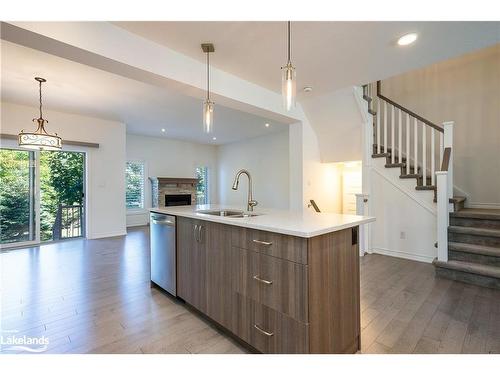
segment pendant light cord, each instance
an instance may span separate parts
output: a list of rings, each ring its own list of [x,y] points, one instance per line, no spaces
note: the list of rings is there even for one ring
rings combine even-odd
[[[211,100],[210,99],[210,70],[209,56],[209,52],[207,52],[207,101]]]
[[[291,21],[288,21],[287,26],[288,26],[287,28],[288,48],[288,63],[292,62],[291,61]]]
[[[40,119],[43,119],[42,112],[42,83],[43,82],[39,81],[39,105]]]

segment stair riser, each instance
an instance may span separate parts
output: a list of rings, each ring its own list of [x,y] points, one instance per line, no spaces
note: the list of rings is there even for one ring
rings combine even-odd
[[[435,271],[437,276],[440,277],[459,281],[475,285],[491,288],[500,289],[500,279],[492,277],[474,274],[445,268],[437,267]]]
[[[454,205],[454,211],[457,212],[465,208],[465,202],[463,201],[461,202],[457,202],[453,203]]]
[[[493,229],[500,229],[500,220],[488,220],[484,219],[468,218],[456,217],[450,216],[450,225],[455,226],[460,226],[480,228]]]
[[[487,265],[500,267],[500,257],[490,256],[479,254],[463,252],[453,250],[449,250],[448,254],[449,260],[453,260],[464,261],[475,263]]]
[[[496,247],[500,247],[500,237],[482,236],[466,234],[459,233],[449,232],[449,242],[457,242],[473,244],[491,246]]]

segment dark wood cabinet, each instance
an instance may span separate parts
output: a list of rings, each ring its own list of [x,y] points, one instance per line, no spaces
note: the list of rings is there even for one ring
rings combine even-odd
[[[177,279],[178,283],[177,292],[178,296],[202,312],[207,313],[207,275],[206,268],[207,252],[206,245],[207,241],[206,236],[206,222],[179,217],[177,221]]]
[[[206,258],[206,278],[207,300],[207,315],[220,324],[231,330],[232,324],[232,306],[231,267],[231,227],[226,225],[208,222],[206,222]]]
[[[357,228],[350,228],[307,239],[206,221],[179,217],[177,226],[178,296],[258,350],[265,353],[353,353],[360,349],[359,258],[357,241],[353,241],[354,232],[357,238]]]

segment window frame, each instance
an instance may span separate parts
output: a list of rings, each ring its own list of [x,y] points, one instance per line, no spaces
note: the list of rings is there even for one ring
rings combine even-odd
[[[147,164],[144,160],[138,159],[127,159],[125,165],[125,207],[127,213],[141,213],[146,211],[146,182],[147,168]],[[143,174],[142,179],[142,207],[127,207],[127,198],[126,200],[127,192],[127,163],[133,163],[142,164],[142,170]]]

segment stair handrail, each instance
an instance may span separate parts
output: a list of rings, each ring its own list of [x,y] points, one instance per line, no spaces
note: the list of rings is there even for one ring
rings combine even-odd
[[[405,113],[413,117],[431,127],[442,133],[444,133],[444,128],[426,119],[412,111],[401,105],[397,103],[385,96],[381,93],[381,80],[377,81],[377,97],[378,97],[383,100],[404,112]]]

